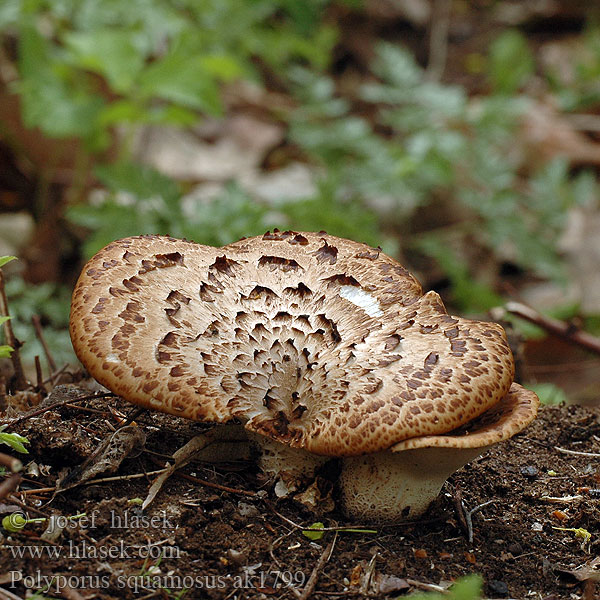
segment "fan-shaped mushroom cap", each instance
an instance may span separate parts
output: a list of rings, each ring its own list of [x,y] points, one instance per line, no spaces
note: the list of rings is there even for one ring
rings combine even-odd
[[[274,232],[216,248],[163,236],[141,236],[119,240],[102,249],[85,266],[73,293],[70,330],[75,352],[93,377],[117,394],[136,404],[192,419],[217,422],[239,419],[249,430],[285,444],[322,455],[349,456],[382,451],[406,440],[447,433],[479,416],[506,396],[513,378],[513,359],[501,326],[449,316],[436,293],[423,294],[420,284],[399,264],[376,248],[320,233]]]
[[[497,404],[475,420],[445,435],[431,435],[407,439],[393,446],[390,450],[357,457],[344,458],[340,480],[342,495],[342,506],[347,516],[373,522],[393,522],[416,517],[423,513],[437,496],[443,484],[450,475],[493,445],[511,437],[523,429],[535,418],[539,403],[536,394],[513,383],[508,394]]]

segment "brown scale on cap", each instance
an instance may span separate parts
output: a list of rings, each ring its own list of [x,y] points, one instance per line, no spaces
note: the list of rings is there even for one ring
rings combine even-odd
[[[70,328],[74,349],[92,376],[115,393],[136,404],[191,419],[214,422],[241,420],[249,430],[312,453],[335,456],[351,456],[388,449],[406,439],[447,433],[475,419],[506,396],[514,376],[513,358],[500,325],[448,316],[437,293],[423,294],[420,284],[399,264],[378,249],[325,234],[274,231],[217,249],[164,236],[139,236],[116,241],[97,253],[84,268],[73,294]]]

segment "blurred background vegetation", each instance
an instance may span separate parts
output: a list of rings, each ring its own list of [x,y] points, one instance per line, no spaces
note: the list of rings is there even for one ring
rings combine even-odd
[[[38,314],[57,364],[73,360],[67,333],[69,291],[85,259],[111,240],[131,234],[162,233],[218,246],[274,227],[324,231],[382,247],[415,273],[426,288],[439,290],[451,310],[477,316],[514,298],[596,334],[600,331],[600,227],[598,172],[600,161],[600,13],[594,3],[428,0],[6,0],[0,3],[0,254],[20,256],[4,268],[15,330],[28,360],[42,354],[30,321]],[[598,359],[522,322],[514,322],[523,352],[523,378],[548,401],[598,402]]]

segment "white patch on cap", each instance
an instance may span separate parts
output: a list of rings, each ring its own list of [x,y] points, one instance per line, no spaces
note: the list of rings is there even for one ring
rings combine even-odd
[[[384,314],[380,307],[378,300],[369,293],[356,286],[345,285],[340,287],[340,296],[364,310],[370,317],[378,317]]]
[[[117,364],[121,362],[119,358],[116,354],[111,353],[106,356],[106,362],[110,363]]]

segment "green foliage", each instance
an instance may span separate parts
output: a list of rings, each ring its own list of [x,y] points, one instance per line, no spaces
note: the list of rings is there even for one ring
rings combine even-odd
[[[551,383],[545,382],[546,383],[530,384],[526,385],[527,388],[535,392],[539,398],[542,405],[555,405],[567,403],[568,399],[563,389]]]
[[[490,46],[489,59],[489,77],[495,92],[506,94],[515,94],[532,75],[535,69],[534,57],[528,46],[527,40],[522,33],[514,29],[509,29],[498,36]]]
[[[2,425],[0,428],[0,444],[4,444],[9,446],[17,452],[27,454],[28,452],[24,445],[30,443],[27,438],[16,433],[5,433],[4,430],[8,425]]]
[[[468,575],[457,580],[451,587],[448,594],[433,592],[412,594],[408,597],[412,600],[480,600],[482,597],[482,578],[478,575]]]
[[[150,168],[132,164],[120,163],[96,169],[96,174],[110,192],[106,197],[95,203],[72,206],[66,214],[71,221],[90,230],[83,251],[89,256],[114,239],[141,233],[167,234],[217,246],[226,244],[245,236],[258,235],[273,227],[318,230],[325,227],[329,233],[360,239],[376,245],[377,225],[374,215],[355,203],[349,202],[335,204],[331,196],[277,203],[273,206],[264,205],[255,201],[233,182],[218,195],[209,200],[182,197],[178,184]]]
[[[13,348],[9,345],[0,345],[0,358],[10,358]],[[9,262],[17,258],[13,256],[0,256],[0,268]],[[11,318],[8,316],[0,316],[0,325],[3,324]]]
[[[0,345],[0,358],[8,358],[10,357],[12,352],[13,352],[13,348],[11,346],[7,345]],[[7,316],[2,316],[4,317],[0,317],[0,326],[11,318]]]
[[[600,104],[600,27],[596,24],[587,29],[582,38],[582,47],[574,46],[575,56],[568,56],[571,72],[565,77],[564,69],[562,65],[547,68],[545,75],[553,91],[559,107],[563,110],[571,112],[596,109]]]
[[[73,364],[75,360],[68,333],[68,325],[70,298],[70,292],[66,287],[51,283],[45,283],[37,285],[28,284],[21,277],[13,276],[4,284],[11,309],[12,317],[11,323],[16,337],[25,344],[20,348],[21,358],[27,363],[32,364],[35,356],[44,357],[43,348],[37,339],[31,319],[33,315],[39,315],[43,327],[44,336],[50,348],[54,359],[59,366],[68,362]]]
[[[117,237],[143,233],[163,233],[218,245],[274,227],[321,230],[381,246],[392,254],[396,249],[382,231],[417,231],[419,210],[436,202],[459,216],[454,223],[417,240],[405,236],[400,243],[434,258],[452,282],[454,299],[463,311],[479,311],[498,303],[498,297],[485,281],[473,281],[472,261],[482,254],[513,262],[539,276],[559,281],[565,277],[555,246],[569,207],[596,195],[598,185],[585,173],[571,179],[566,161],[556,160],[525,177],[514,151],[514,135],[528,102],[518,94],[535,70],[534,60],[525,37],[518,30],[506,30],[490,46],[486,69],[493,94],[473,100],[462,87],[432,82],[407,50],[389,43],[379,45],[372,70],[377,79],[358,90],[357,98],[340,98],[334,81],[325,75],[339,33],[324,17],[332,0],[205,0],[130,0],[12,0],[0,6],[0,34],[17,37],[19,77],[14,88],[21,94],[25,125],[38,127],[50,137],[78,137],[92,154],[107,149],[116,127],[125,132],[116,163],[97,167],[95,173],[110,193],[99,201],[69,207],[67,218],[91,231],[84,248],[88,255]],[[299,109],[277,115],[289,125],[289,136],[320,173],[316,195],[298,200],[259,204],[232,181],[219,195],[209,200],[186,197],[176,183],[146,167],[130,164],[128,138],[143,124],[191,126],[204,116],[223,115],[223,84],[239,78],[259,82],[262,71],[270,73],[297,98]],[[600,68],[600,33],[592,29],[586,34],[587,58],[577,65],[579,106],[597,93]],[[567,91],[556,84],[557,95]],[[470,257],[468,247],[478,250]]]
[[[502,304],[502,298],[491,290],[487,285],[474,281],[469,272],[468,263],[460,259],[450,246],[442,241],[438,236],[429,235],[419,241],[417,247],[425,253],[436,260],[444,272],[452,280],[452,299],[456,305],[460,306],[467,310],[483,312]]]
[[[74,136],[84,141],[89,151],[96,152],[106,148],[110,142],[110,128],[115,125],[151,123],[190,124],[197,120],[197,114],[218,115],[222,113],[221,83],[240,77],[257,78],[252,60],[256,55],[277,69],[285,69],[290,61],[303,61],[317,68],[326,67],[336,38],[336,30],[320,21],[327,2],[316,0],[304,4],[290,0],[260,0],[256,2],[182,0],[174,4],[166,0],[133,0],[124,4],[113,0],[13,0],[0,10],[0,32],[17,33],[19,46],[19,80],[14,84],[22,99],[24,122],[29,127],[39,127],[48,136],[58,138]]]
[[[316,541],[322,539],[325,533],[322,529],[324,528],[324,524],[321,522],[314,522],[309,528],[302,531],[302,534],[307,538],[312,541]]]
[[[596,185],[585,172],[571,181],[566,160],[556,160],[543,166],[528,179],[523,179],[514,152],[514,136],[520,117],[528,107],[525,98],[507,94],[525,75],[509,85],[497,73],[499,93],[472,102],[462,88],[429,81],[410,53],[397,46],[381,44],[373,68],[380,81],[362,86],[361,99],[372,106],[375,116],[374,123],[352,114],[350,103],[336,96],[334,83],[324,76],[297,69],[289,73],[302,107],[291,118],[291,136],[324,170],[324,179],[337,198],[350,198],[360,206],[372,207],[398,227],[415,216],[417,209],[435,201],[455,206],[453,211],[463,216],[454,225],[430,233],[425,241],[405,240],[436,260],[452,282],[454,297],[461,309],[468,311],[482,310],[499,303],[499,297],[483,282],[474,282],[468,267],[470,257],[457,254],[453,249],[457,236],[470,246],[521,266],[540,276],[560,280],[564,277],[561,260],[556,251],[556,241],[565,224],[567,209],[577,203],[585,203]],[[495,65],[500,70],[502,56],[509,63],[510,52],[521,46],[519,34],[510,33],[494,47]],[[315,202],[324,202],[323,194]]]
[[[16,257],[14,256],[1,256],[0,259],[0,268],[9,262],[16,259]]]

